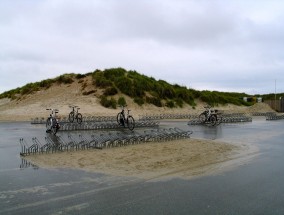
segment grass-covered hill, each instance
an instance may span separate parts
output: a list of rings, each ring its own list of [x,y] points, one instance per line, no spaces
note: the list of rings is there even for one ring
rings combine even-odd
[[[157,80],[152,77],[146,76],[135,71],[128,71],[122,68],[110,68],[112,69],[98,70],[84,74],[65,74],[53,79],[48,79],[33,83],[29,83],[24,86],[4,92],[5,93],[0,94],[0,99],[5,98],[9,98],[13,100],[19,100],[27,95],[50,88],[55,85],[69,85],[77,81],[80,85],[80,92],[82,96],[87,95],[93,95],[99,97],[101,104],[106,107],[115,108],[118,104],[120,105],[125,103],[124,95],[126,95],[132,99],[136,103],[141,106],[145,104],[152,104],[158,107],[168,107],[170,108],[181,107],[185,104],[195,107],[195,102],[197,99],[213,106],[220,104],[227,104],[244,105],[248,106],[252,104],[241,99],[243,97],[249,97],[249,95],[242,93],[235,93],[212,91],[205,90],[203,91],[199,91],[175,84],[171,84],[163,80]],[[117,94],[121,95],[117,100],[115,98]],[[92,81],[86,81],[87,79]]]

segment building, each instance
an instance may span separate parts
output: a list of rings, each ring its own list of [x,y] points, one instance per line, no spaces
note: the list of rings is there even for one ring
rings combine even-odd
[[[265,100],[264,102],[268,104],[270,107],[278,112],[284,112],[284,97],[280,97],[279,100]]]

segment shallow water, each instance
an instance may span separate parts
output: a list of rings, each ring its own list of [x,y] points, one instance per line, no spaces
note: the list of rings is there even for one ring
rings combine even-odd
[[[174,179],[166,181],[144,181],[140,179],[109,176],[82,171],[66,169],[43,169],[26,162],[19,157],[20,149],[19,138],[25,137],[30,138],[34,136],[46,136],[44,126],[25,123],[0,123],[0,214],[191,214],[284,214],[283,198],[284,180],[284,121],[267,121],[261,116],[248,123],[224,124],[217,127],[197,126],[188,126],[185,121],[162,121],[159,127],[179,127],[185,130],[193,131],[191,137],[231,141],[237,144],[255,144],[259,149],[259,155],[252,160],[246,162],[237,168],[214,175],[200,177],[190,180]]]

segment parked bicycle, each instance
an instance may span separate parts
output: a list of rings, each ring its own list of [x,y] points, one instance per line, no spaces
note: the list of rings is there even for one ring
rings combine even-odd
[[[133,117],[129,114],[130,110],[128,108],[127,111],[127,115],[125,115],[125,107],[127,106],[120,106],[122,109],[122,111],[117,114],[117,121],[120,126],[122,126],[126,127],[126,126],[131,130],[133,130],[135,126],[135,122]]]
[[[82,122],[82,114],[77,111],[80,109],[78,106],[69,106],[72,110],[69,114],[69,122],[74,122],[75,118],[77,122],[79,124],[83,123]]]
[[[220,124],[222,120],[221,116],[217,116],[220,114],[218,114],[218,110],[213,110],[212,111],[211,106],[205,106],[205,111],[200,114],[199,117],[199,121],[204,124],[208,123],[212,125],[213,126]]]
[[[47,109],[45,110],[50,110],[51,112],[49,117],[47,118],[46,123],[46,131],[47,133],[51,133],[55,135],[59,129],[60,127],[58,120],[56,116],[56,115],[59,111],[56,109]]]

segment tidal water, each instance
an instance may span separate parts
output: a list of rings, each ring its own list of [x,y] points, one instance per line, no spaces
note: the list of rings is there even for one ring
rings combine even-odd
[[[198,177],[190,180],[174,179],[163,181],[149,181],[128,177],[117,177],[76,170],[64,169],[44,169],[27,162],[20,157],[21,148],[19,142],[19,138],[28,138],[46,135],[43,125],[32,125],[28,122],[12,123],[0,123],[0,214],[142,214],[284,214],[284,120],[274,121],[267,121],[261,117],[257,117],[248,123],[222,124],[218,127],[196,126],[189,126],[186,121],[162,121],[159,127],[177,127],[194,132],[190,137],[197,138],[213,139],[243,144],[252,144],[259,148],[258,155],[235,168],[213,175]]]

